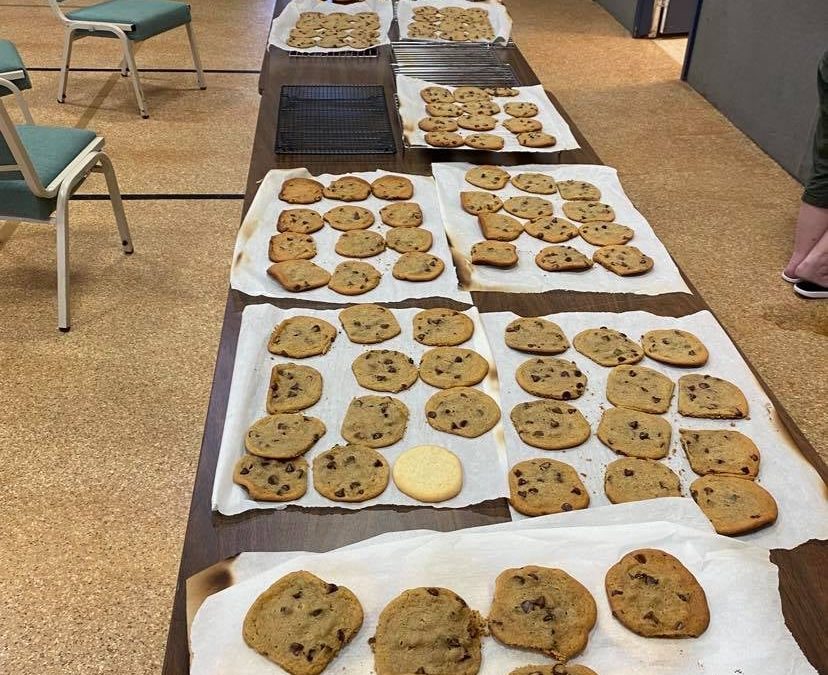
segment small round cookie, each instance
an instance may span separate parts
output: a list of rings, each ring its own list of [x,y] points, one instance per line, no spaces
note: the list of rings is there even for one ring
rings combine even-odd
[[[421,311],[413,317],[413,336],[416,341],[427,346],[458,346],[471,338],[474,332],[474,324],[470,318],[461,312],[445,308],[435,308]]]
[[[569,400],[578,398],[586,391],[587,377],[574,362],[554,357],[538,357],[527,360],[517,368],[515,378],[520,387],[532,395],[560,400]]]
[[[625,457],[616,460],[607,465],[605,473],[604,486],[605,492],[610,501],[614,504],[666,497],[680,497],[681,493],[679,477],[665,464],[651,459]]]
[[[634,235],[634,231],[629,227],[616,223],[599,222],[590,222],[582,224],[579,229],[579,234],[584,240],[593,245],[600,247],[614,245],[623,245],[630,241]]]
[[[373,213],[368,209],[358,206],[347,205],[334,207],[325,213],[323,217],[325,221],[335,229],[342,231],[365,229],[371,226],[375,221]]]
[[[522,233],[524,229],[523,223],[512,217],[504,214],[483,212],[478,215],[478,221],[483,235],[487,240],[510,241],[517,239]]]
[[[624,363],[631,364],[641,361],[644,355],[643,351],[637,343],[631,340],[624,334],[618,331],[604,327],[596,329],[587,329],[577,334],[572,341],[575,349],[600,365],[610,367]]]
[[[518,133],[517,136],[518,143],[522,146],[530,148],[544,148],[553,146],[557,144],[557,140],[555,136],[541,131],[533,131],[529,132]]]
[[[529,102],[525,102],[517,101],[504,104],[504,112],[509,115],[516,118],[522,118],[535,117],[539,111],[536,104]]]
[[[726,380],[705,374],[689,374],[679,378],[678,412],[682,415],[690,417],[716,419],[741,419],[747,417],[749,408],[747,400],[740,388]]]
[[[420,445],[406,450],[398,457],[393,466],[392,475],[395,484],[400,491],[418,501],[429,503],[443,502],[457,496],[462,489],[463,479],[462,464],[457,456],[445,448],[434,445]]]
[[[320,373],[312,367],[290,363],[282,363],[273,366],[266,400],[266,409],[269,414],[273,414],[295,412],[306,409],[319,401],[323,390],[323,381]]]
[[[262,501],[284,502],[299,499],[307,492],[308,463],[303,457],[285,460],[268,459],[245,453],[235,466],[233,476],[233,481],[246,489],[251,499]]]
[[[691,572],[676,557],[657,549],[638,549],[628,553],[607,571],[605,579],[605,590],[612,614],[620,623],[633,632],[644,637],[678,638],[697,637],[704,633],[709,624],[710,614],[705,592]]]
[[[778,515],[778,507],[772,495],[754,481],[734,476],[724,476],[708,475],[697,479],[690,486],[690,494],[711,522],[718,534],[736,536],[757,530],[775,522]]]
[[[477,191],[464,191],[460,193],[461,208],[468,213],[474,215],[478,215],[481,213],[494,213],[502,209],[503,203],[497,196],[487,192]]]
[[[624,408],[610,408],[603,411],[597,432],[598,439],[616,453],[631,457],[650,459],[661,459],[667,456],[670,447],[671,433],[671,424],[660,416]]]
[[[654,265],[653,259],[647,256],[636,247],[627,245],[612,245],[601,247],[593,253],[593,260],[608,270],[620,276],[629,276],[643,274],[649,271]]]
[[[506,199],[503,204],[503,208],[509,213],[518,217],[532,220],[543,217],[552,216],[554,212],[553,204],[547,200],[539,197],[531,196],[517,196]]]
[[[550,355],[558,354],[567,350],[570,345],[561,328],[556,324],[546,319],[538,317],[519,317],[509,323],[505,329],[505,343],[510,347],[519,351],[535,354]]]
[[[536,400],[517,404],[510,413],[510,418],[520,438],[529,445],[546,450],[560,450],[578,446],[589,438],[591,431],[589,423],[579,410],[568,404],[562,402],[545,400]]]
[[[364,444],[334,445],[329,451],[318,454],[313,461],[313,485],[318,493],[330,500],[344,502],[362,502],[379,496],[387,487],[390,473],[388,461],[378,452]]]
[[[254,422],[248,430],[244,441],[247,451],[257,456],[275,459],[287,459],[297,457],[307,452],[326,432],[326,428],[323,422],[317,418],[294,413],[269,415]]]
[[[570,219],[581,223],[597,221],[610,222],[614,221],[616,217],[613,208],[606,204],[599,202],[567,201],[563,205],[564,214]]]
[[[323,195],[323,185],[317,181],[306,178],[291,178],[283,182],[279,194],[279,199],[288,203],[295,204],[309,204],[317,202],[321,200]]]
[[[451,91],[443,87],[435,86],[430,86],[420,90],[420,95],[425,103],[453,103],[455,98]]]
[[[354,201],[361,201],[367,199],[371,193],[371,184],[367,181],[356,176],[346,175],[335,180],[323,189],[323,197],[330,199],[349,202]]]
[[[399,202],[394,204],[386,205],[380,209],[380,215],[382,222],[390,227],[401,227],[405,228],[418,227],[423,223],[423,214],[420,206],[415,202]]]
[[[613,368],[607,380],[606,396],[610,403],[616,406],[654,414],[663,414],[669,409],[675,386],[672,380],[658,371],[639,365],[621,365]]]
[[[359,344],[377,344],[401,334],[401,329],[393,313],[386,308],[373,304],[357,304],[342,310],[339,314],[339,320],[350,341]]]
[[[356,358],[352,364],[351,369],[359,385],[371,390],[394,393],[408,389],[418,380],[418,369],[412,358],[398,351],[382,349],[365,351]]]
[[[465,175],[465,181],[477,187],[489,190],[498,190],[506,186],[510,179],[509,173],[499,167],[487,165],[483,165],[470,168]]]
[[[410,179],[399,175],[384,175],[374,180],[371,184],[371,191],[374,197],[385,200],[406,200],[411,198],[414,193],[414,186]]]
[[[583,509],[589,505],[589,495],[575,468],[563,462],[542,458],[536,458],[517,463],[510,470],[508,476],[510,493],[509,502],[514,509],[527,516],[538,516]]]
[[[490,95],[480,88],[471,86],[461,86],[454,89],[453,94],[454,100],[461,103],[470,101],[479,100],[487,101],[490,100]]]
[[[497,121],[494,117],[486,115],[463,115],[457,118],[457,123],[459,127],[467,130],[478,131],[490,131],[496,128]]]
[[[326,321],[315,317],[298,315],[288,318],[280,322],[274,329],[269,339],[267,348],[270,353],[291,358],[305,358],[320,355],[327,353],[336,337],[337,332],[335,327]]]
[[[464,141],[463,137],[459,133],[436,131],[426,133],[424,137],[427,144],[436,147],[456,148],[463,145]]]
[[[460,106],[454,103],[430,103],[426,105],[427,115],[433,117],[457,117],[463,112]]]
[[[679,429],[680,442],[693,471],[700,475],[714,474],[736,476],[752,480],[759,474],[760,453],[754,442],[748,437],[741,433],[731,429],[723,430]]]
[[[419,369],[420,378],[425,382],[435,387],[444,389],[452,387],[464,386],[472,386],[482,381],[489,372],[489,364],[482,356],[473,350],[455,347],[436,347],[425,352],[421,358]]]
[[[552,216],[545,216],[543,217],[534,219],[525,224],[524,229],[531,236],[548,243],[559,243],[570,240],[578,235],[578,228],[573,224],[565,219]]]
[[[518,261],[518,257],[515,245],[513,244],[501,241],[482,241],[472,245],[470,253],[471,263],[475,265],[485,265],[504,269],[515,266]]]
[[[444,271],[445,265],[441,259],[428,253],[416,252],[408,252],[402,254],[392,268],[392,275],[397,279],[417,282],[428,281],[435,279]]]
[[[272,262],[282,262],[287,260],[304,259],[308,259],[312,258],[316,255],[317,251],[313,236],[291,232],[285,232],[273,236],[269,239],[268,256]]]
[[[379,285],[381,278],[381,273],[374,267],[367,262],[349,260],[339,264],[332,273],[328,287],[332,290],[343,295],[353,296],[362,294],[371,291]]]
[[[539,132],[542,130],[543,126],[541,122],[535,119],[525,118],[510,118],[502,122],[502,126],[512,133],[517,134]]]
[[[534,665],[523,666],[512,671],[508,675],[598,675],[593,670],[585,666],[579,664],[565,663],[554,663],[556,664]]]
[[[461,113],[469,115],[484,115],[493,116],[499,113],[501,109],[499,105],[491,101],[484,101],[478,100],[476,101],[469,101],[460,105],[460,109]]]
[[[585,181],[575,180],[558,181],[558,187],[561,197],[566,200],[574,200],[597,201],[601,199],[601,191],[593,184]]]
[[[426,132],[455,132],[459,128],[458,124],[453,118],[447,117],[430,117],[421,118],[418,123],[419,129]]]
[[[291,232],[303,234],[309,234],[320,230],[324,225],[322,216],[317,212],[310,209],[298,208],[300,209],[289,209],[281,211],[277,220],[277,230],[280,232]]]
[[[388,247],[400,253],[415,252],[425,252],[429,250],[433,243],[433,237],[430,231],[420,228],[393,228],[386,233],[385,240]]]
[[[546,271],[554,272],[571,271],[582,271],[590,269],[593,265],[592,261],[582,253],[571,246],[554,245],[542,249],[535,257],[535,261],[538,267]]]
[[[426,421],[436,430],[468,438],[475,438],[491,430],[500,421],[500,410],[497,404],[490,396],[479,390],[468,387],[454,387],[437,392],[425,404]]]
[[[556,182],[553,177],[540,173],[523,172],[511,177],[511,182],[513,186],[525,192],[537,194],[554,194],[557,190]]]
[[[464,137],[464,141],[465,145],[476,149],[497,151],[503,149],[504,145],[504,140],[499,136],[493,134],[483,133],[477,133],[475,134],[470,134]]]
[[[405,433],[409,416],[408,407],[401,401],[392,397],[371,395],[352,399],[346,412],[342,425],[341,434],[344,439],[352,443],[366,445],[373,448],[379,448],[389,446],[401,440]]]
[[[650,330],[642,336],[641,340],[645,354],[654,360],[674,366],[693,367],[703,366],[707,361],[709,356],[707,348],[696,336],[689,332],[677,329]]]
[[[335,245],[335,252],[341,256],[357,258],[363,258],[375,256],[385,250],[386,243],[384,238],[379,233],[368,230],[353,230],[343,232],[338,239]]]
[[[495,97],[509,97],[516,96],[520,93],[517,89],[510,87],[484,87],[483,90],[489,95]]]

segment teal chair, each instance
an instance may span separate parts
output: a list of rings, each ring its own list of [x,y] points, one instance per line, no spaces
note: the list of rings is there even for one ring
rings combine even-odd
[[[93,132],[82,129],[40,126],[29,123],[14,125],[1,99],[0,102],[0,220],[37,222],[56,225],[57,238],[57,270],[58,326],[61,331],[69,331],[70,325],[69,287],[68,211],[69,199],[91,172],[101,172],[105,177],[123,249],[126,254],[132,253],[133,247],[117,181],[110,159],[102,150],[104,139]],[[0,78],[0,87],[14,86],[10,81]]]
[[[22,97],[21,90],[31,89],[31,82],[27,71],[17,50],[11,41],[0,39],[0,78],[7,82],[7,86],[0,86],[0,97],[12,94],[16,97],[19,106],[27,123],[31,125],[32,119],[25,101]]]
[[[142,41],[181,26],[186,27],[199,86],[202,90],[207,89],[192,27],[190,7],[185,3],[168,0],[110,0],[64,13],[60,7],[61,0],[49,0],[50,5],[64,26],[65,33],[63,59],[59,84],[58,103],[65,102],[69,65],[74,41],[87,37],[118,38],[123,50],[123,58],[121,62],[121,72],[123,76],[131,75],[132,82],[141,116],[147,119],[149,115],[134,56],[133,43]]]

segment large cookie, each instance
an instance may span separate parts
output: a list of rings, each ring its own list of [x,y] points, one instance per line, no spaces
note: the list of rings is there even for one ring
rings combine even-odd
[[[536,400],[516,404],[509,415],[520,438],[529,445],[546,450],[559,450],[577,446],[589,439],[591,430],[588,422],[578,409],[563,402],[546,400]]]
[[[387,605],[380,614],[375,637],[370,641],[374,652],[374,669],[378,675],[396,675],[422,673],[442,673],[456,675],[477,675],[481,665],[481,648],[482,618],[459,596],[447,588],[424,587],[406,590]]]
[[[562,570],[536,566],[526,566],[521,568],[506,569],[496,578],[494,595],[488,621],[491,634],[504,644],[541,652],[553,658],[567,660],[584,650],[597,617],[597,607],[591,594],[582,584]]]
[[[465,181],[477,187],[490,190],[497,190],[505,187],[509,181],[510,177],[509,173],[499,167],[487,165],[483,165],[470,168],[465,175]]]
[[[356,358],[351,367],[357,382],[363,387],[376,391],[395,393],[409,388],[418,380],[418,369],[412,358],[398,351],[382,349],[365,351]]]
[[[557,190],[557,186],[556,181],[552,177],[545,174],[525,172],[511,177],[511,181],[512,185],[523,191],[538,194],[554,194]],[[525,129],[521,132],[535,131],[540,129]]]
[[[520,387],[532,395],[560,400],[569,400],[578,398],[584,393],[587,383],[587,377],[574,362],[554,357],[540,357],[527,360],[519,366],[516,372],[516,380]]]
[[[593,670],[583,665],[567,663],[557,663],[549,665],[530,665],[521,667],[511,671],[508,675],[598,675]]]
[[[568,464],[554,460],[542,458],[536,458],[516,463],[509,472],[510,504],[520,513],[530,516],[545,515],[582,509],[589,505],[589,495],[576,470]]]
[[[432,445],[420,445],[404,451],[394,463],[392,474],[395,484],[401,492],[419,501],[430,503],[442,502],[455,497],[462,489],[463,477],[462,464],[456,455],[443,447]]]
[[[654,265],[653,259],[646,255],[636,247],[627,245],[609,245],[600,248],[593,253],[593,260],[608,270],[620,276],[630,276],[642,274],[648,272]]]
[[[313,238],[309,235],[300,234],[292,232],[285,232],[271,237],[269,242],[268,255],[269,259],[273,262],[282,262],[287,260],[304,259],[309,259],[314,257],[317,252],[316,246]]]
[[[284,181],[280,189],[279,198],[283,201],[294,204],[309,204],[317,202],[321,200],[323,195],[323,188],[322,184],[315,180],[304,178],[293,178]]]
[[[551,216],[545,216],[543,217],[534,219],[525,224],[525,230],[528,235],[549,243],[560,243],[578,236],[578,228],[567,220]]]
[[[611,206],[600,202],[567,201],[562,206],[565,215],[572,220],[583,222],[602,221],[611,222],[615,220],[615,213]]]
[[[374,180],[371,184],[371,190],[374,196],[380,199],[387,200],[405,200],[409,199],[413,196],[414,190],[413,184],[410,179],[399,175],[385,175]]]
[[[349,257],[362,258],[375,256],[385,250],[386,241],[379,233],[368,230],[353,230],[342,233],[336,243],[335,248],[335,252],[342,256]]]
[[[606,468],[604,484],[605,493],[613,504],[667,497],[681,497],[679,478],[667,465],[654,460],[628,457],[624,457],[610,463]]]
[[[300,234],[309,234],[318,231],[325,225],[322,216],[316,211],[309,209],[300,208],[298,209],[288,209],[281,211],[277,220],[277,230],[280,232],[292,232]]]
[[[717,533],[725,535],[739,535],[754,531],[775,522],[778,514],[777,504],[771,494],[752,480],[730,476],[707,475],[697,479],[690,486],[691,495],[700,508],[712,523]]]
[[[301,315],[288,318],[279,323],[274,329],[269,339],[267,348],[270,353],[293,358],[305,358],[327,353],[336,337],[337,332],[335,327],[326,321],[314,317]]]
[[[274,501],[279,502],[297,500],[306,493],[307,485],[308,464],[304,458],[299,458],[284,460],[268,459],[245,453],[243,457],[236,463],[233,476],[234,482],[246,489],[251,499],[262,501]]]
[[[335,180],[323,189],[323,194],[325,198],[336,200],[349,202],[366,200],[371,193],[371,184],[363,179],[356,176],[343,176]]]
[[[425,252],[429,250],[433,243],[433,237],[430,231],[422,228],[392,228],[386,233],[385,238],[386,245],[390,248],[400,253],[415,252]]]
[[[378,496],[385,490],[388,484],[390,472],[388,464],[384,457],[375,450],[364,445],[350,444],[346,445],[336,445],[329,450],[316,456],[313,461],[313,484],[318,493],[330,500],[345,502],[362,502]]]
[[[562,181],[558,181],[558,189],[561,196],[564,200],[574,200],[597,201],[601,199],[601,192],[596,186],[586,181],[574,180],[566,180]]]
[[[360,261],[345,261],[336,266],[328,285],[330,289],[338,293],[349,296],[358,295],[371,291],[379,285],[381,278],[381,273],[374,267],[368,263]]]
[[[428,253],[418,252],[408,252],[402,254],[392,268],[392,275],[396,278],[401,280],[416,281],[429,281],[435,279],[444,271],[445,265],[441,259]]]
[[[399,325],[392,312],[385,308],[374,304],[358,304],[342,310],[339,314],[339,319],[350,341],[359,344],[377,344],[400,334],[401,330]]]
[[[735,385],[725,380],[705,374],[692,374],[682,376],[679,381],[678,411],[681,415],[700,418],[725,419],[736,419],[745,418],[748,414],[748,403],[742,391]]]
[[[547,200],[540,197],[530,196],[517,196],[506,199],[503,204],[504,210],[511,214],[521,218],[531,219],[530,220],[553,215],[553,204]]]
[[[538,114],[538,107],[534,103],[517,101],[506,103],[503,108],[504,112],[509,115],[516,118],[522,118],[533,117]]]
[[[616,406],[654,414],[666,413],[669,408],[675,386],[670,379],[658,371],[642,366],[623,365],[614,367],[608,378],[606,394],[609,401]]]
[[[494,427],[500,419],[500,410],[495,401],[488,395],[476,389],[467,387],[455,387],[438,392],[430,397],[425,406],[426,418],[430,426],[438,430],[468,438],[475,438],[485,433]]]
[[[569,343],[561,328],[556,324],[546,319],[539,317],[523,317],[515,319],[506,326],[505,333],[505,343],[511,348],[528,353],[550,355],[561,353],[569,349]]]
[[[604,327],[596,329],[587,329],[577,334],[572,341],[575,349],[600,365],[610,367],[625,363],[630,364],[639,362],[645,354],[639,345],[631,340],[624,334],[618,331]]]
[[[582,224],[579,229],[579,233],[582,238],[589,243],[595,246],[602,247],[613,245],[623,245],[630,241],[634,236],[634,232],[631,228],[617,223],[596,221]]]
[[[438,347],[429,350],[423,354],[420,361],[419,368],[420,379],[431,385],[442,389],[461,386],[471,386],[483,381],[489,370],[489,364],[481,355],[472,350],[456,347]]]
[[[760,456],[759,450],[751,439],[738,431],[729,429],[723,430],[679,429],[680,441],[693,471],[700,475],[712,474],[737,476],[742,478],[753,479],[758,475]]]
[[[494,213],[502,209],[503,203],[497,196],[487,192],[477,191],[465,191],[460,193],[461,205],[464,211],[473,215],[478,215],[482,213]]]
[[[243,638],[248,645],[292,675],[318,675],[332,662],[339,652],[359,632],[363,619],[363,612],[360,602],[349,589],[326,582],[307,571],[297,571],[282,577],[258,597],[246,614],[243,626]]]
[[[571,246],[554,245],[543,248],[535,257],[535,262],[542,270],[553,272],[578,271],[582,271],[590,269],[593,264],[589,258],[579,251]]]
[[[250,454],[273,459],[286,459],[298,457],[308,451],[327,431],[323,422],[317,418],[294,413],[271,415],[261,418],[252,424],[245,436],[245,447]]]
[[[610,408],[603,411],[597,432],[598,438],[614,452],[635,458],[661,459],[667,456],[670,447],[671,433],[671,424],[660,416],[624,408]]]
[[[471,338],[474,332],[474,324],[470,318],[461,312],[444,308],[435,308],[421,311],[413,317],[413,336],[416,341],[427,346],[455,346],[461,344]]]
[[[275,364],[272,369],[266,402],[266,409],[269,414],[296,412],[308,408],[320,400],[323,388],[323,382],[320,373],[312,367],[290,363]]]
[[[399,227],[406,228],[417,227],[421,225],[423,221],[423,215],[420,206],[415,202],[400,202],[385,206],[380,209],[380,215],[382,222],[390,227]]]
[[[642,336],[641,341],[646,355],[653,359],[670,365],[692,367],[697,367],[703,365],[707,362],[709,355],[708,351],[702,342],[694,335],[686,331],[676,329],[650,330]]]
[[[301,292],[327,285],[330,275],[327,271],[308,260],[289,260],[272,264],[267,270],[267,274],[276,281],[286,290],[292,292]]]
[[[478,214],[478,221],[484,237],[488,240],[507,241],[511,241],[518,238],[523,231],[523,224],[518,220],[508,215],[497,213],[483,213]]]
[[[479,265],[486,265],[501,268],[508,268],[514,266],[518,261],[518,257],[515,245],[513,244],[501,241],[482,241],[472,245],[470,252],[470,257],[472,264]]]
[[[342,231],[365,229],[371,226],[375,220],[373,213],[369,210],[360,206],[348,205],[343,205],[331,209],[325,213],[323,217],[325,222],[329,223],[335,229]]]
[[[692,573],[676,557],[657,549],[640,549],[629,552],[608,570],[605,579],[605,589],[612,614],[620,623],[633,632],[644,637],[682,638],[700,636],[708,628],[710,616],[705,592]]]
[[[385,447],[394,444],[404,436],[409,416],[408,408],[402,401],[388,396],[365,396],[352,399],[342,424],[341,436],[351,443],[366,445],[373,448]]]

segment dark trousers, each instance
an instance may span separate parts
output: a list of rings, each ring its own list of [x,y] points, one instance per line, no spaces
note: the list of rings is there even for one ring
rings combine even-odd
[[[813,167],[811,176],[806,185],[802,201],[817,207],[828,208],[828,51],[826,51],[821,60],[818,71],[818,86],[820,111],[813,142]]]

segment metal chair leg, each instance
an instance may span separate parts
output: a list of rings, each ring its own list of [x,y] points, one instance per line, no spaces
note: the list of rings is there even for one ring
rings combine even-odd
[[[58,97],[57,99],[59,103],[65,103],[69,67],[74,39],[74,32],[71,28],[66,28],[64,37],[63,60],[60,73]]]
[[[98,157],[101,170],[106,180],[111,202],[123,249],[125,254],[131,254],[134,250],[118,183],[110,158],[104,153],[99,153]]]
[[[63,332],[69,331],[70,327],[69,275],[68,210],[68,197],[60,195],[58,199],[56,215],[56,232],[57,274],[58,320],[58,329]]]
[[[193,29],[191,23],[187,23],[186,27],[196,73],[197,80],[200,90],[206,90],[206,83],[204,77],[202,64],[196,43]]]
[[[120,64],[120,68],[121,76],[123,77],[127,77],[128,75],[128,69],[126,64],[126,60],[122,57]]]
[[[145,119],[149,117],[146,101],[140,82],[138,71],[135,62],[132,42],[124,36],[120,38],[124,52],[124,58],[132,80],[133,87],[141,116]]]

